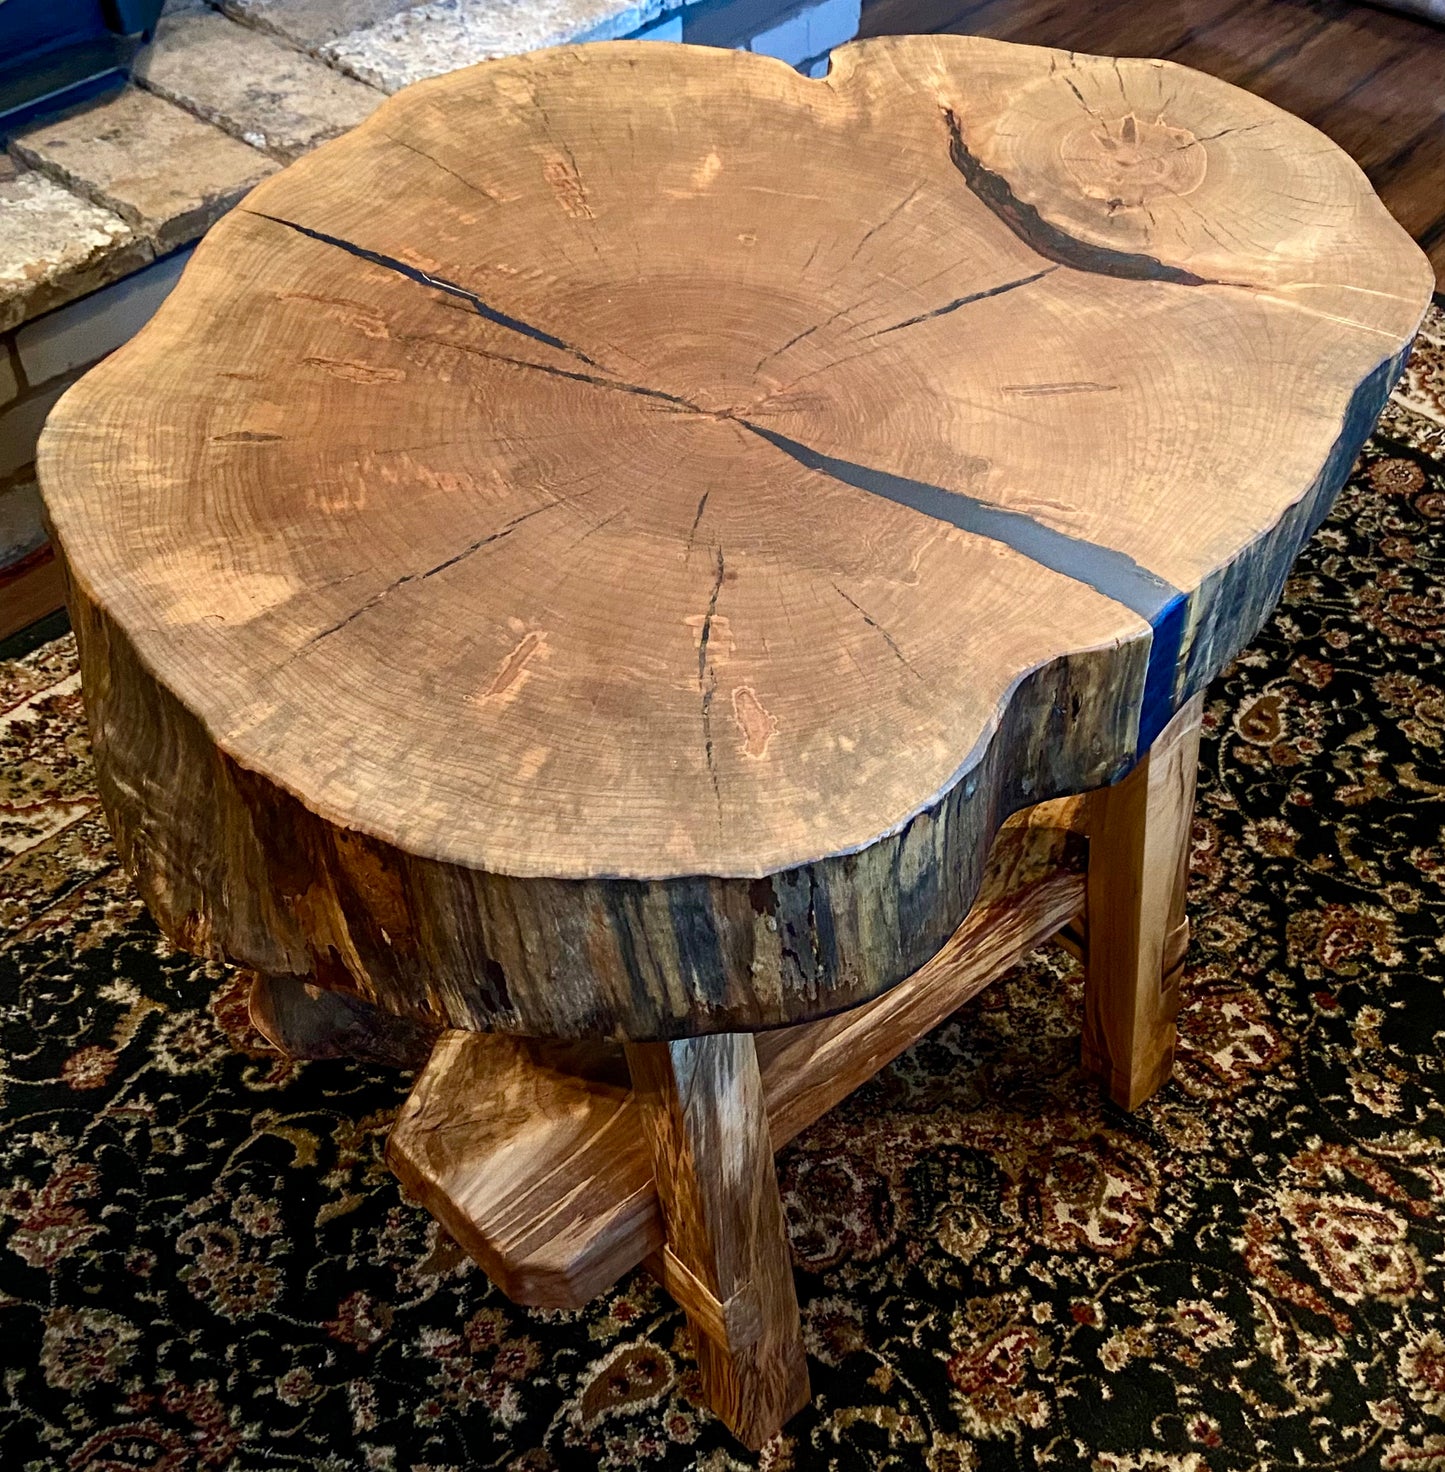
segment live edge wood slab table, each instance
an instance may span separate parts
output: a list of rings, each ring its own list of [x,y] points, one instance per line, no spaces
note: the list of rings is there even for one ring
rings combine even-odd
[[[254,967],[253,1015],[295,1053],[426,1058],[388,1147],[397,1174],[514,1299],[575,1306],[644,1261],[688,1313],[709,1403],[754,1447],[808,1399],[807,1375],[773,1152],[1044,938],[1065,929],[1087,962],[1082,1056],[1119,1105],[1134,1107],[1170,1075],[1185,925],[1183,898],[1202,689],[1269,613],[1300,545],[1325,514],[1401,366],[1432,289],[1429,267],[1347,157],[1313,129],[1254,97],[1181,67],[943,37],[884,38],[842,48],[821,82],[759,57],[649,43],[570,48],[484,65],[403,91],[358,128],[265,182],[212,231],[153,323],[66,395],[44,431],[39,473],[67,573],[101,790],[122,857],[176,944]]]

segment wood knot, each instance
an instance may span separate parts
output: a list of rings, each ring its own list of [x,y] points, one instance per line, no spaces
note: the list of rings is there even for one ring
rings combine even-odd
[[[1116,118],[1093,116],[1072,128],[1060,141],[1061,159],[1072,178],[1087,197],[1105,201],[1111,214],[1120,209],[1137,209],[1160,197],[1186,195],[1200,187],[1207,169],[1207,150],[1192,131],[1157,120],[1141,119],[1132,112]]]

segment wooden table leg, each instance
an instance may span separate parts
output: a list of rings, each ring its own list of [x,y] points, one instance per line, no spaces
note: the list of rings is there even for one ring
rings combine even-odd
[[[642,1126],[650,1144],[667,1241],[653,1263],[663,1282],[687,1311],[708,1403],[742,1443],[755,1451],[807,1402],[810,1392],[797,1302],[755,1042],[749,1033],[705,1036],[664,1043],[630,1044],[626,1049]]]
[[[1111,1099],[1125,1109],[1136,1109],[1172,1075],[1181,971],[1188,938],[1185,898],[1203,695],[1183,706],[1144,758],[1124,780],[1091,796],[1086,894],[1086,971],[1083,1035],[1083,1065],[1100,1076]]]

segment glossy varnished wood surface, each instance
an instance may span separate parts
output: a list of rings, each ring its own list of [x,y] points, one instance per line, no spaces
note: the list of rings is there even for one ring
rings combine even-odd
[[[862,36],[947,31],[1106,55],[1163,57],[1208,72],[1282,106],[1318,127],[1357,160],[1392,213],[1428,253],[1440,284],[1445,290],[1445,28],[1407,15],[1345,0],[1097,0],[1084,4],[1055,0],[872,0],[863,7]]]

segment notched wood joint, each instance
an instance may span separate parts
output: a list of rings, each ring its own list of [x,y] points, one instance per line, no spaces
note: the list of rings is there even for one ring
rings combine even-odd
[[[734,1353],[757,1343],[761,1336],[764,1318],[762,1298],[757,1285],[751,1279],[725,1300],[721,1300],[667,1245],[647,1259],[647,1266],[660,1283],[685,1311],[694,1328],[716,1343]]]

